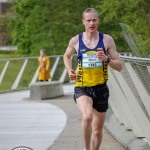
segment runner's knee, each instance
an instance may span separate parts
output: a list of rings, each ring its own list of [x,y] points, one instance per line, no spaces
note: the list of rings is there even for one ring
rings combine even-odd
[[[94,136],[95,137],[99,138],[103,136],[103,134],[101,130],[93,130],[92,133]]]
[[[92,115],[83,115],[82,120],[86,123],[91,124],[92,120]]]

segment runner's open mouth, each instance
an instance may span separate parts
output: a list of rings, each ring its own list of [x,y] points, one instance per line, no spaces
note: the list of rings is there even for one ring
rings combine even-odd
[[[89,27],[90,29],[94,29],[94,27]]]

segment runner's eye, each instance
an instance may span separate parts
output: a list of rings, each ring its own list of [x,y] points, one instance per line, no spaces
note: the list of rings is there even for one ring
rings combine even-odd
[[[95,22],[98,20],[96,19],[91,20],[94,22]]]

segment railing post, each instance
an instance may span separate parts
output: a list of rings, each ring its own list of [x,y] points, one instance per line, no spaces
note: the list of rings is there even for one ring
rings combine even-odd
[[[112,102],[113,103],[114,103],[115,108],[113,109],[116,109],[119,115],[119,118],[118,118],[120,122],[124,124],[128,129],[129,129],[133,128],[131,126],[131,124],[128,119],[128,108],[126,103],[125,102],[125,97],[122,92],[118,84],[117,84],[115,79],[112,73],[111,72],[110,70],[109,73],[109,80],[108,84],[109,82],[110,95]],[[116,92],[117,90],[117,94]]]
[[[129,73],[134,84],[136,88],[143,103],[149,116],[150,119],[150,108],[149,110],[150,105],[150,101],[149,96],[146,90],[136,74],[132,67],[130,63],[125,63],[126,69],[127,67],[128,73]]]
[[[63,72],[59,80],[59,82],[64,83],[65,78],[67,74],[67,70],[66,67],[65,67]],[[74,57],[71,57],[71,61],[72,59]]]
[[[150,75],[150,66],[147,66],[147,68]]]
[[[35,83],[37,79],[38,75],[38,74],[40,67],[38,67],[29,85],[29,86],[33,83]]]
[[[0,76],[0,84],[1,84],[4,76],[8,67],[10,61],[7,61],[4,67]]]
[[[11,89],[16,89],[18,87],[19,83],[24,71],[28,61],[28,59],[26,59],[23,64],[19,73],[14,83],[15,84],[13,84]]]
[[[64,70],[59,80],[59,82],[63,83],[65,79],[67,73],[67,69],[65,67]]]
[[[136,137],[144,137],[143,131],[141,127],[141,123],[140,118],[146,119],[146,123],[148,120],[145,115],[142,109],[139,104],[134,95],[130,89],[122,74],[116,71],[113,71],[116,78],[119,84],[121,92],[122,90],[125,96],[125,99],[124,100],[126,101],[127,105],[126,111],[129,112],[126,114],[128,114],[127,118],[128,118],[132,126],[133,131]],[[117,92],[119,92],[118,90]],[[117,82],[116,83],[117,85]]]
[[[51,76],[51,79],[48,81],[51,81],[55,72],[60,59],[60,57],[57,57],[53,66],[50,72]]]

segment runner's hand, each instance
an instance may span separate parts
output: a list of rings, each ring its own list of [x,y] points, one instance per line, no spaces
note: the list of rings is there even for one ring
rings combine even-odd
[[[75,80],[76,78],[76,74],[74,70],[69,70],[68,73],[70,80]]]
[[[97,55],[99,59],[100,59],[105,62],[107,62],[107,57],[109,56],[106,56],[102,48],[101,48],[99,49],[98,50]]]

